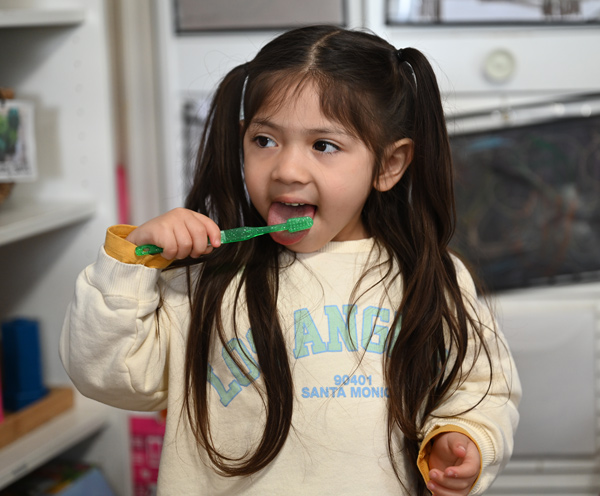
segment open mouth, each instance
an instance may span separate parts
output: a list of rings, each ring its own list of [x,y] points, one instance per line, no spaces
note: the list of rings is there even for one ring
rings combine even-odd
[[[291,218],[302,217],[306,216],[314,218],[316,207],[315,205],[300,203],[292,203],[274,202],[269,209],[267,221],[268,225],[272,225],[284,223]]]
[[[284,223],[290,218],[305,217],[309,217],[314,219],[317,207],[314,205],[302,203],[294,203],[274,202],[269,209],[267,221],[268,225],[272,225]],[[278,243],[284,245],[290,245],[298,242],[306,236],[310,230],[305,230],[292,233],[286,231],[271,233],[271,237]]]

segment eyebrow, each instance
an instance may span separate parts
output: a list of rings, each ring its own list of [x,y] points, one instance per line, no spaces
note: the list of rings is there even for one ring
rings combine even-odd
[[[354,136],[342,127],[335,127],[333,128],[311,128],[303,130],[303,134],[309,135],[316,134],[341,134],[350,137]],[[265,127],[270,128],[277,131],[282,131],[283,127],[278,125],[266,118],[256,118],[252,120],[248,128],[257,127]]]

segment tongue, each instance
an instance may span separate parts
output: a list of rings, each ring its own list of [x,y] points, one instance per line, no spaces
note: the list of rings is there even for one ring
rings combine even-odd
[[[268,225],[273,225],[285,223],[288,219],[307,216],[313,218],[315,213],[315,206],[311,205],[299,205],[297,206],[287,205],[283,203],[273,203],[269,209],[267,221]]]
[[[307,216],[314,219],[316,208],[314,205],[302,205],[296,206],[286,205],[282,203],[273,203],[269,209],[267,221],[268,225],[273,225],[285,223],[288,219]],[[302,240],[308,234],[309,230],[305,230],[292,233],[286,231],[270,233],[270,235],[275,242],[284,245],[292,245]]]

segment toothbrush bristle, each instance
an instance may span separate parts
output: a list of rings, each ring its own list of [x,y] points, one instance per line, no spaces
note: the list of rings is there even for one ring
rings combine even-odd
[[[287,222],[287,230],[292,233],[295,232],[308,229],[312,227],[313,223],[313,219],[307,216],[306,217],[290,218]]]

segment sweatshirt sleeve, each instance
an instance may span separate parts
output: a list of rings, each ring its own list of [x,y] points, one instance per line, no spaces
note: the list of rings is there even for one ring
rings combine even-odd
[[[64,367],[77,389],[86,396],[116,407],[133,410],[157,410],[165,408],[167,395],[168,362],[171,327],[175,323],[167,317],[158,322],[156,312],[161,300],[161,288],[164,284],[160,269],[134,263],[125,263],[109,255],[107,251],[114,252],[115,246],[134,246],[118,236],[113,240],[109,231],[106,244],[101,249],[96,262],[86,268],[77,278],[74,297],[68,307],[60,339],[59,350]],[[167,310],[162,308],[160,314],[164,315]]]
[[[486,305],[478,301],[472,279],[464,265],[457,263],[458,278],[465,295],[467,305],[472,304],[482,324],[481,332],[490,357],[482,348],[478,354],[478,346],[472,337],[462,368],[463,377],[450,393],[448,398],[426,420],[424,432],[424,441],[419,462],[422,468],[428,451],[429,442],[437,435],[443,432],[454,431],[462,432],[473,440],[479,449],[481,458],[481,468],[479,476],[469,495],[482,495],[489,487],[510,458],[513,447],[513,438],[518,424],[519,416],[517,408],[521,398],[521,387],[515,365],[507,343],[502,333],[497,327],[493,317]]]
[[[104,248],[107,254],[116,259],[124,263],[131,264],[140,264],[148,267],[162,269],[167,267],[172,262],[162,257],[160,254],[152,255],[136,256],[135,251],[136,245],[124,239],[137,227],[128,225],[116,225],[111,227],[107,230]]]

